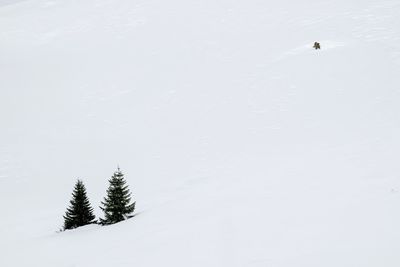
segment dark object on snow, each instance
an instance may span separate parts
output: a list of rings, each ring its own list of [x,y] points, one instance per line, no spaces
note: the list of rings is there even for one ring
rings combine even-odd
[[[321,49],[320,44],[319,42],[314,42],[314,44],[313,48],[317,50],[317,49]]]
[[[72,194],[72,199],[70,202],[70,207],[68,208],[64,217],[64,223],[63,230],[73,229],[82,226],[89,224],[96,223],[94,214],[93,213],[93,209],[90,204],[88,198],[86,194],[86,189],[82,181],[78,180],[75,185],[74,190]]]
[[[117,223],[124,220],[131,218],[134,211],[136,202],[131,203],[131,194],[125,181],[123,173],[118,168],[109,181],[109,187],[107,191],[107,195],[101,203],[102,205],[101,209],[104,213],[104,218],[99,219],[102,225],[107,225]]]

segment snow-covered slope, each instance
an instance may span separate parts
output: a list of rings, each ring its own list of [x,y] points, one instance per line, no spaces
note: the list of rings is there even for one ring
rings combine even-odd
[[[285,0],[281,1],[233,0],[148,0],[0,0],[0,266],[81,267],[174,266],[369,267],[399,267],[400,263],[398,252],[400,230],[400,2],[396,0]],[[108,179],[116,169],[119,163],[137,200],[137,217],[109,227],[90,226],[57,234],[76,178],[83,179],[97,214],[101,215],[98,206],[105,194]],[[313,41],[320,41],[322,50],[312,50]]]

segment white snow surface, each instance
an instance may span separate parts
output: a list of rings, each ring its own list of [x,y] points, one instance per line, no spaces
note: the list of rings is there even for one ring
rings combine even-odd
[[[146,267],[151,266],[196,267],[399,267],[400,260],[400,1],[396,0],[201,0],[0,0],[0,267],[79,267]],[[105,227],[94,225],[59,233],[75,181],[79,178],[84,181],[97,216],[102,215],[99,205],[105,194],[109,179],[119,163],[137,202],[136,217],[121,223]],[[313,41],[320,41],[322,50],[312,50]]]

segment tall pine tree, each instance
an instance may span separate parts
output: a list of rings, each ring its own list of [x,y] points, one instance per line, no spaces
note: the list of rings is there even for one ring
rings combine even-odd
[[[113,175],[109,181],[109,187],[107,190],[107,195],[101,203],[103,207],[99,207],[104,211],[104,218],[100,218],[100,223],[104,225],[113,224],[131,218],[134,211],[136,202],[130,204],[131,200],[131,194],[125,181],[124,176],[119,167],[118,169]]]
[[[64,217],[64,225],[63,230],[72,229],[89,224],[95,223],[95,217],[93,213],[93,209],[90,204],[89,200],[86,193],[86,189],[82,181],[78,180],[75,185],[72,195],[72,199],[70,202],[70,207],[68,207],[66,213]]]

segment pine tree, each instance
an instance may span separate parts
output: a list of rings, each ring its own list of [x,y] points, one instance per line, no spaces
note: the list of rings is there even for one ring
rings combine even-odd
[[[82,181],[78,180],[75,185],[72,195],[72,199],[70,202],[70,207],[68,207],[66,213],[64,217],[64,225],[63,230],[72,229],[89,224],[96,223],[94,214],[93,213],[93,209],[90,204],[89,200],[86,193],[86,189]]]
[[[101,202],[102,206],[101,208],[104,213],[104,218],[100,218],[100,223],[104,225],[113,224],[131,218],[134,211],[136,202],[130,204],[131,200],[131,194],[129,189],[124,178],[124,174],[120,170],[118,166],[118,169],[113,175],[109,181],[109,187],[107,190],[107,197],[105,197],[103,202]]]

